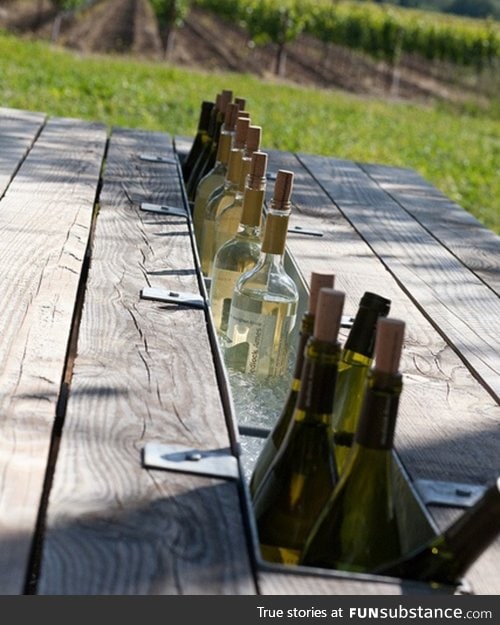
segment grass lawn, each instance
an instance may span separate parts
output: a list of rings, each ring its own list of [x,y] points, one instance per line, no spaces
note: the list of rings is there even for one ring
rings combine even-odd
[[[218,74],[180,69],[158,62],[136,60],[126,57],[81,56],[45,43],[21,40],[11,35],[0,33],[1,106],[41,111],[51,115],[82,118],[114,125],[166,131],[175,134],[194,136],[201,100],[214,98],[216,91],[229,87],[239,96],[245,97],[253,123],[261,125],[263,130],[262,150],[273,148],[329,155],[341,158],[413,168],[493,230],[500,234],[500,116],[495,102],[486,110],[458,108],[441,104],[425,105],[355,96],[336,90],[320,90],[263,81],[249,75],[222,73]]]

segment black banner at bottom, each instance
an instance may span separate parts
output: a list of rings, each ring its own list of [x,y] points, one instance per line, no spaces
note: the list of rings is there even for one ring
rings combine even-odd
[[[298,625],[305,623],[339,625],[358,625],[379,623],[411,625],[420,623],[449,625],[481,623],[498,623],[500,616],[500,596],[320,596],[187,596],[46,597],[32,596],[0,598],[0,607],[5,609],[6,614],[14,613],[17,620],[26,617],[41,619],[50,617],[51,623],[91,617],[101,622],[110,618],[137,622],[154,619],[158,623],[194,625],[201,622],[207,622],[211,625]]]

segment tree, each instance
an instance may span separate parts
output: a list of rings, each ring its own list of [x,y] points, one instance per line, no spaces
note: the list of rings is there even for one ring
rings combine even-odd
[[[150,0],[158,20],[160,35],[162,41],[164,58],[169,58],[174,47],[175,41],[175,32],[183,23],[191,7],[191,0]]]
[[[271,2],[267,0],[261,0],[251,4],[246,21],[246,25],[251,38],[257,43],[271,42],[277,45],[277,53],[275,65],[275,73],[280,76],[284,76],[286,64],[286,44],[296,39],[303,30],[305,25],[305,16],[300,7],[300,2],[288,2],[283,4],[279,2]]]
[[[51,38],[52,42],[56,42],[59,37],[61,25],[64,18],[73,14],[74,11],[84,4],[86,4],[86,0],[50,0],[56,12],[52,30]]]

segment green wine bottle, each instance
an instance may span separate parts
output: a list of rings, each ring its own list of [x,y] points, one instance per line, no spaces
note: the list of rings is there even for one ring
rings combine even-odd
[[[209,121],[208,130],[209,140],[195,162],[186,183],[186,190],[189,202],[194,203],[197,186],[202,176],[203,171],[207,165],[209,158],[214,151],[216,152],[220,132],[224,119],[224,113],[227,106],[233,97],[227,89],[222,92],[217,93],[214,105],[212,109]]]
[[[210,141],[210,136],[208,132],[211,112],[214,106],[214,102],[208,101],[203,101],[201,105],[200,114],[198,124],[197,131],[190,150],[182,164],[182,174],[184,180],[186,183],[198,158]]]
[[[302,317],[301,322],[297,352],[292,379],[284,405],[271,431],[266,439],[254,466],[250,481],[250,490],[252,498],[281,446],[292,420],[297,401],[301,383],[301,378],[307,342],[313,333],[315,316],[320,288],[334,288],[334,275],[314,272],[311,275],[307,310]]]
[[[336,451],[337,468],[340,476],[351,448],[353,439],[357,428],[364,393],[367,374],[372,364],[377,321],[379,317],[386,317],[389,313],[391,301],[375,293],[365,292],[360,301],[358,310],[343,349],[339,369],[335,399],[333,428]]]
[[[301,559],[303,565],[360,572],[368,572],[401,556],[403,549],[398,526],[392,482],[393,462],[392,449],[399,399],[402,388],[402,377],[398,370],[404,332],[404,322],[394,319],[380,318],[377,325],[375,365],[370,372],[361,414],[352,449],[343,472],[332,494],[317,519],[305,545]]]
[[[443,585],[460,585],[466,572],[500,533],[500,478],[497,478],[478,501],[455,521],[442,533],[403,557],[396,561],[376,568],[374,572],[378,574],[423,581],[427,582],[436,587]]]
[[[325,504],[337,481],[336,466],[330,433],[336,375],[340,352],[340,345],[337,339],[344,300],[344,292],[322,288],[319,295],[313,335],[307,344],[299,394],[292,421],[279,451],[271,464],[254,496],[253,502],[261,552],[265,560],[290,564],[297,564],[306,539],[318,515]]]

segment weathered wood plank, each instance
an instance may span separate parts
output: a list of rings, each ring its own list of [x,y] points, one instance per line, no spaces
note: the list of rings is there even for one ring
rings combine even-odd
[[[37,113],[33,113],[25,111],[0,107],[0,198],[8,186],[20,164],[33,144],[45,120],[45,115]]]
[[[480,379],[496,400],[500,402],[500,337],[498,331],[498,320],[500,316],[500,298],[441,244],[353,162],[301,154],[302,163],[310,170],[339,208],[429,320],[466,363],[473,375]]]
[[[397,202],[410,214],[434,237],[438,239],[441,245],[452,253],[500,296],[500,237],[480,223],[475,217],[451,200],[435,187],[428,182],[414,170],[369,164],[360,166]]]
[[[311,271],[333,271],[336,276],[336,286],[346,292],[345,312],[354,313],[364,290],[376,291],[392,300],[391,315],[405,320],[407,327],[402,363],[404,385],[396,434],[396,446],[399,456],[412,479],[420,478],[486,484],[500,474],[499,454],[500,442],[500,409],[498,404],[470,373],[459,357],[417,307],[396,278],[385,267],[385,263],[374,250],[374,245],[368,245],[345,218],[322,187],[293,155],[270,151],[270,169],[286,168],[295,172],[293,200],[295,205],[291,222],[309,228],[322,230],[324,236],[319,238],[296,234],[289,235],[287,247],[307,281]],[[476,568],[471,572],[470,581],[479,592],[496,594],[500,590],[498,574],[480,582]],[[272,586],[276,578],[267,578],[265,592],[281,594],[283,586]],[[444,529],[445,523],[441,516],[436,515],[438,526]],[[491,552],[498,563],[498,546]],[[326,188],[328,181],[325,173],[322,182]],[[295,588],[301,583],[294,578]],[[341,594],[351,592],[346,588]]]
[[[142,468],[141,451],[146,442],[175,443],[206,450],[230,448],[231,442],[221,401],[204,311],[141,300],[138,292],[147,285],[199,293],[199,284],[187,219],[141,212],[138,207],[142,201],[183,205],[177,166],[142,162],[136,155],[144,152],[174,155],[167,135],[115,129],[112,135],[105,172],[71,390],[48,510],[39,594],[253,594],[255,590],[237,484],[233,481]]]
[[[59,395],[62,385],[74,309],[91,226],[95,198],[107,135],[102,127],[72,120],[53,119],[46,125],[1,202],[0,219],[0,300],[3,304],[0,319],[0,412],[2,425],[0,429],[0,548],[0,594],[18,594],[23,592],[42,490]]]

